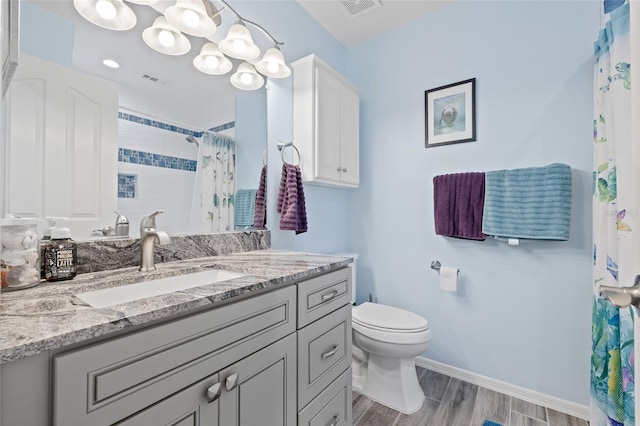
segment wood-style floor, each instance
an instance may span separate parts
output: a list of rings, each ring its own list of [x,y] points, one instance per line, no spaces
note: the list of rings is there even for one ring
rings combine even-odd
[[[424,391],[426,398],[420,410],[412,415],[405,415],[373,401],[354,391],[352,396],[353,414],[353,425],[358,426],[482,426],[485,420],[490,420],[505,426],[587,426],[588,422],[584,420],[493,391],[428,370],[417,367],[420,384]]]

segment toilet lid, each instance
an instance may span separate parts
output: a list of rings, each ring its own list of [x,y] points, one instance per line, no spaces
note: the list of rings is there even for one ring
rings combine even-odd
[[[363,326],[380,330],[392,330],[396,332],[415,332],[427,330],[429,328],[427,320],[419,315],[400,308],[374,303],[366,302],[352,309],[352,317],[353,321]]]

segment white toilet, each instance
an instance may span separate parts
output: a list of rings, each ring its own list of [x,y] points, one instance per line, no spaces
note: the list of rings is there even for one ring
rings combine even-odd
[[[370,398],[384,405],[406,414],[411,414],[420,409],[425,398],[423,391],[419,384],[415,367],[414,358],[424,352],[432,336],[427,320],[411,311],[375,303],[366,302],[358,306],[354,306],[352,310],[353,346],[353,388]],[[355,260],[353,265],[353,299],[355,302]],[[356,259],[358,255],[350,255]]]

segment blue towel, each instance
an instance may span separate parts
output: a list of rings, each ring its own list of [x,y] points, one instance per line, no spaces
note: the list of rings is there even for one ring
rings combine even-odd
[[[489,235],[514,238],[556,240],[568,240],[571,209],[571,169],[568,165],[555,163],[548,166],[486,172],[485,197],[482,232]]]
[[[485,420],[482,426],[502,426],[502,424],[495,422],[494,422],[490,420]]]
[[[254,224],[256,195],[257,191],[256,189],[245,190],[241,189],[236,191],[234,210],[234,225],[235,229],[245,229],[252,228]]]

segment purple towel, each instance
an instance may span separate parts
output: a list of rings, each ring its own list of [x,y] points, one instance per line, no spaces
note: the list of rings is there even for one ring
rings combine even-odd
[[[482,226],[485,189],[485,173],[479,172],[459,173],[435,176],[433,180],[434,188],[434,217],[436,234],[451,237],[476,240],[483,240],[487,237],[482,232]]]
[[[299,166],[290,164],[283,164],[282,174],[278,199],[278,212],[281,213],[280,225],[280,229],[285,230],[293,230],[298,234],[302,233],[307,231],[307,227],[306,206],[301,174]]]
[[[266,181],[267,167],[268,166],[264,165],[261,172],[260,180],[258,189],[256,193],[255,205],[254,224],[254,229],[265,229],[266,219]]]

